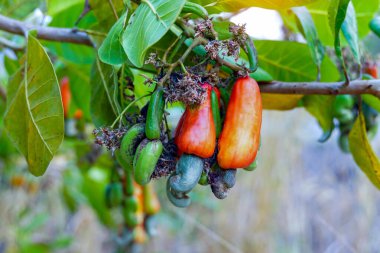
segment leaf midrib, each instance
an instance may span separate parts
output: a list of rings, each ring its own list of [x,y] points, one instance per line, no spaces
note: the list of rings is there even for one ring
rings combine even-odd
[[[36,123],[32,113],[28,96],[28,81],[27,83],[28,77],[28,67],[29,49],[30,49],[28,45],[27,49],[24,74],[24,83],[25,93],[25,97],[27,108],[27,110],[30,116],[30,118],[38,134],[38,135],[43,143],[45,145],[51,156],[53,156],[53,153],[49,146],[45,141]],[[30,38],[30,36],[28,36],[28,41]],[[38,44],[38,41],[35,42]],[[35,75],[37,72],[36,70]],[[29,46],[29,41],[28,44]]]

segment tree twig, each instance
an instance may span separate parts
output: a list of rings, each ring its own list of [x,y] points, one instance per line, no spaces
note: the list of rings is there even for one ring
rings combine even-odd
[[[91,11],[91,7],[89,3],[89,0],[85,0],[84,7],[82,12],[76,21],[74,25],[74,26],[78,26],[80,22],[85,16],[86,15]]]
[[[86,33],[66,28],[59,28],[38,26],[30,24],[13,19],[0,15],[0,30],[6,31],[15,34],[24,35],[24,31],[29,30],[37,30],[37,38],[51,41],[68,42],[77,44],[81,44],[89,46],[94,46],[89,37]]]
[[[22,51],[24,48],[24,46],[20,46],[17,44],[2,37],[0,37],[0,46],[5,47],[11,49],[15,51]]]
[[[310,95],[314,94],[319,95],[329,95],[348,94],[355,95],[366,94],[370,94],[376,96],[380,98],[380,79],[374,80],[359,80],[351,81],[348,86],[343,82],[332,82],[328,83],[320,82],[282,82],[276,81],[269,83],[260,85],[260,89],[262,93],[290,94],[301,94]]]

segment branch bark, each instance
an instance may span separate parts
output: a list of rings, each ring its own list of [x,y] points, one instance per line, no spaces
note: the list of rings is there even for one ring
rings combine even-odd
[[[45,40],[53,41],[66,42],[85,45],[90,46],[94,46],[90,39],[88,35],[84,32],[76,31],[72,29],[64,28],[45,27],[33,25],[13,19],[0,15],[0,30],[6,31],[15,34],[24,35],[24,32],[28,30],[37,30],[37,38]]]
[[[262,93],[288,94],[321,95],[328,95],[349,94],[353,95],[366,94],[370,94],[376,96],[380,98],[380,80],[376,79],[377,80],[359,80],[351,81],[348,86],[343,82],[330,83],[318,82],[282,82],[276,81],[269,83],[260,83],[260,89]]]

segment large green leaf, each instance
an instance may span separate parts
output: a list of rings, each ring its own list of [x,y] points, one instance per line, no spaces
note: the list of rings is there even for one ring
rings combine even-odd
[[[312,81],[316,79],[317,74],[317,70],[312,59],[307,45],[301,43],[285,41],[255,41],[255,44],[258,54],[259,65],[272,76],[275,80],[284,81]],[[339,79],[339,73],[336,67],[328,57],[325,57],[322,63],[321,70],[321,81],[335,81]]]
[[[361,38],[365,37],[369,33],[370,29],[369,29],[368,25],[376,13],[378,13],[380,6],[380,0],[352,0],[354,7],[356,11],[356,16],[358,24],[358,30],[360,39]]]
[[[80,4],[83,10],[84,5],[83,0],[73,0],[69,1],[55,0],[47,0],[47,10],[49,15],[52,16],[56,15],[56,14],[64,11],[72,7],[73,6]]]
[[[45,2],[42,0],[37,0],[33,1],[27,0],[1,0],[0,3],[0,13],[5,16],[14,18],[19,19],[23,19],[26,17],[37,8],[41,6],[41,4]]]
[[[357,164],[375,186],[380,189],[380,162],[372,148],[368,140],[366,130],[365,120],[362,112],[361,111],[354,124],[352,129],[349,135],[349,147],[354,159]]]
[[[273,81],[273,78],[269,73],[262,69],[263,68],[258,67],[256,71],[255,72],[250,74],[250,77],[254,78],[256,81],[261,82],[268,82]]]
[[[92,72],[91,81],[91,94],[90,109],[91,115],[93,122],[96,127],[108,126],[112,124],[116,117],[117,113],[117,108],[113,99],[114,89],[118,87],[115,83],[114,74],[115,76],[114,69],[109,65],[103,64],[97,59],[94,64]]]
[[[346,16],[344,21],[342,25],[342,30],[343,34],[347,41],[353,54],[357,64],[361,65],[360,61],[361,55],[360,57],[359,43],[358,32],[356,15],[354,7],[351,1],[348,6]]]
[[[31,173],[36,176],[43,175],[47,168],[51,160],[62,142],[64,134],[64,124],[62,104],[58,82],[51,62],[42,45],[31,34],[28,38],[26,59],[23,68],[18,71],[10,82],[8,88],[8,96],[7,111],[4,119],[5,125],[10,137],[16,146],[26,159]]]
[[[377,97],[372,95],[366,94],[368,95],[362,95],[362,97],[363,101],[373,108],[377,111],[380,112],[380,99]]]
[[[144,64],[144,59],[147,51],[150,47],[161,39],[168,31],[182,10],[185,0],[170,1],[160,0],[144,0],[132,15],[123,34],[122,43],[124,49],[129,59],[135,66],[140,67]]]
[[[314,64],[307,45],[295,42],[281,41],[254,41],[258,52],[259,65],[264,69],[272,76],[274,80],[287,81],[312,81],[316,79],[317,75],[317,69]],[[263,104],[265,109],[276,110],[289,110],[297,107],[299,100],[302,99],[302,95],[285,95],[265,94],[263,97]],[[335,81],[339,79],[339,73],[336,67],[328,57],[324,57],[321,67],[321,79],[324,81]]]
[[[120,39],[123,29],[123,25],[126,19],[127,13],[125,13],[113,26],[109,32],[106,38],[103,42],[98,51],[99,59],[105,63],[115,65],[121,64],[125,62],[127,58],[121,44]]]
[[[293,11],[297,17],[300,25],[301,30],[306,40],[310,50],[312,59],[317,67],[318,73],[318,77],[320,74],[320,70],[322,62],[324,57],[325,51],[323,46],[318,37],[315,25],[311,16],[309,12],[306,7],[298,7],[293,9]]]
[[[89,3],[91,7],[91,9],[98,22],[99,23],[95,26],[96,30],[104,32],[108,32],[113,25],[117,20],[115,16],[114,11],[114,9],[119,16],[124,9],[124,7],[123,0],[89,0]]]

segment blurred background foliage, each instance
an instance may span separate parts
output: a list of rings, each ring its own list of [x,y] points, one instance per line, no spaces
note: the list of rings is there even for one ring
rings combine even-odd
[[[215,198],[209,189],[197,187],[192,194],[193,203],[188,209],[179,209],[172,206],[165,197],[164,180],[160,180],[154,183],[162,204],[161,212],[156,217],[156,236],[141,246],[144,252],[370,252],[377,253],[380,246],[377,234],[380,228],[380,197],[377,190],[357,167],[350,155],[343,154],[336,145],[337,134],[324,144],[316,143],[320,131],[306,112],[300,108],[287,113],[264,111],[262,139],[264,144],[260,153],[258,169],[250,174],[246,172],[238,172],[236,185],[230,192],[228,198],[222,201]],[[36,179],[26,172],[25,164],[21,163],[7,171],[2,168],[0,199],[0,252],[112,252],[116,244],[115,235],[104,227],[104,222],[109,222],[109,216],[102,214],[103,220],[98,220],[96,203],[90,204],[91,196],[80,187],[82,179],[91,184],[91,194],[98,194],[96,188],[107,176],[108,168],[99,166],[90,168],[85,176],[75,175],[77,171],[66,154],[56,157],[46,175],[41,179]],[[380,135],[373,140],[375,150],[380,154]],[[69,196],[75,197],[76,208]]]
[[[192,194],[193,204],[185,210],[173,208],[165,196],[164,179],[154,183],[162,204],[162,211],[154,218],[155,236],[149,242],[138,246],[144,252],[345,252],[379,252],[380,242],[377,235],[380,230],[380,197],[376,189],[356,166],[351,156],[341,152],[337,145],[338,134],[334,132],[332,137],[327,143],[321,144],[317,142],[321,132],[315,120],[302,108],[296,108],[301,96],[287,96],[285,105],[276,97],[264,96],[273,109],[294,109],[285,113],[273,111],[264,111],[262,134],[262,149],[260,153],[258,170],[250,173],[238,172],[237,183],[225,201],[216,200],[208,188],[197,187]],[[118,236],[118,223],[121,219],[120,211],[107,209],[103,198],[105,189],[111,177],[110,169],[115,165],[111,155],[94,146],[91,134],[92,126],[86,127],[84,122],[91,119],[90,101],[91,85],[98,77],[93,65],[96,58],[96,50],[82,45],[42,41],[53,61],[58,78],[69,77],[72,100],[70,107],[71,117],[65,122],[67,137],[43,178],[36,178],[30,175],[24,162],[8,139],[0,119],[0,253],[23,252],[115,252],[120,244]],[[315,80],[317,71],[292,13],[287,11],[271,12],[273,21],[259,26],[267,30],[277,29],[280,35],[276,37],[255,36],[255,29],[249,28],[258,24],[246,16],[268,12],[255,8],[231,17],[234,22],[247,22],[248,33],[255,38],[261,67],[276,80],[291,81]],[[58,27],[73,27],[83,9],[83,0],[62,1],[58,0],[0,0],[0,14],[35,24],[47,24]],[[380,40],[368,29],[368,24],[379,7],[379,0],[352,0],[357,16],[359,33],[365,57],[376,61],[380,52]],[[93,9],[80,22],[76,28],[88,31],[99,46],[116,20],[110,11],[107,1],[89,0]],[[325,46],[333,45],[332,35],[328,25],[326,5],[328,1],[320,0],[307,6],[312,16],[320,39]],[[9,77],[18,69],[22,53],[1,48],[0,55],[0,85],[5,86]],[[322,81],[335,81],[339,79],[339,72],[333,63],[335,59],[329,55],[322,62]],[[149,92],[153,88],[144,86],[140,70],[131,69],[136,87],[128,92],[139,97]],[[0,32],[2,36],[22,47],[25,43],[24,38]],[[380,138],[378,133],[372,141],[375,152],[380,155]],[[208,11],[226,11],[231,5],[209,6]],[[159,51],[172,37],[166,36],[153,48]],[[72,119],[77,108],[81,110],[84,116],[81,120]],[[123,1],[112,1],[119,14],[123,8]],[[0,116],[5,112],[5,103],[0,98]],[[293,61],[291,53],[297,53],[298,58]],[[81,130],[85,135],[78,135],[77,129]],[[245,1],[236,1],[244,7]],[[137,105],[142,108],[146,100]]]

